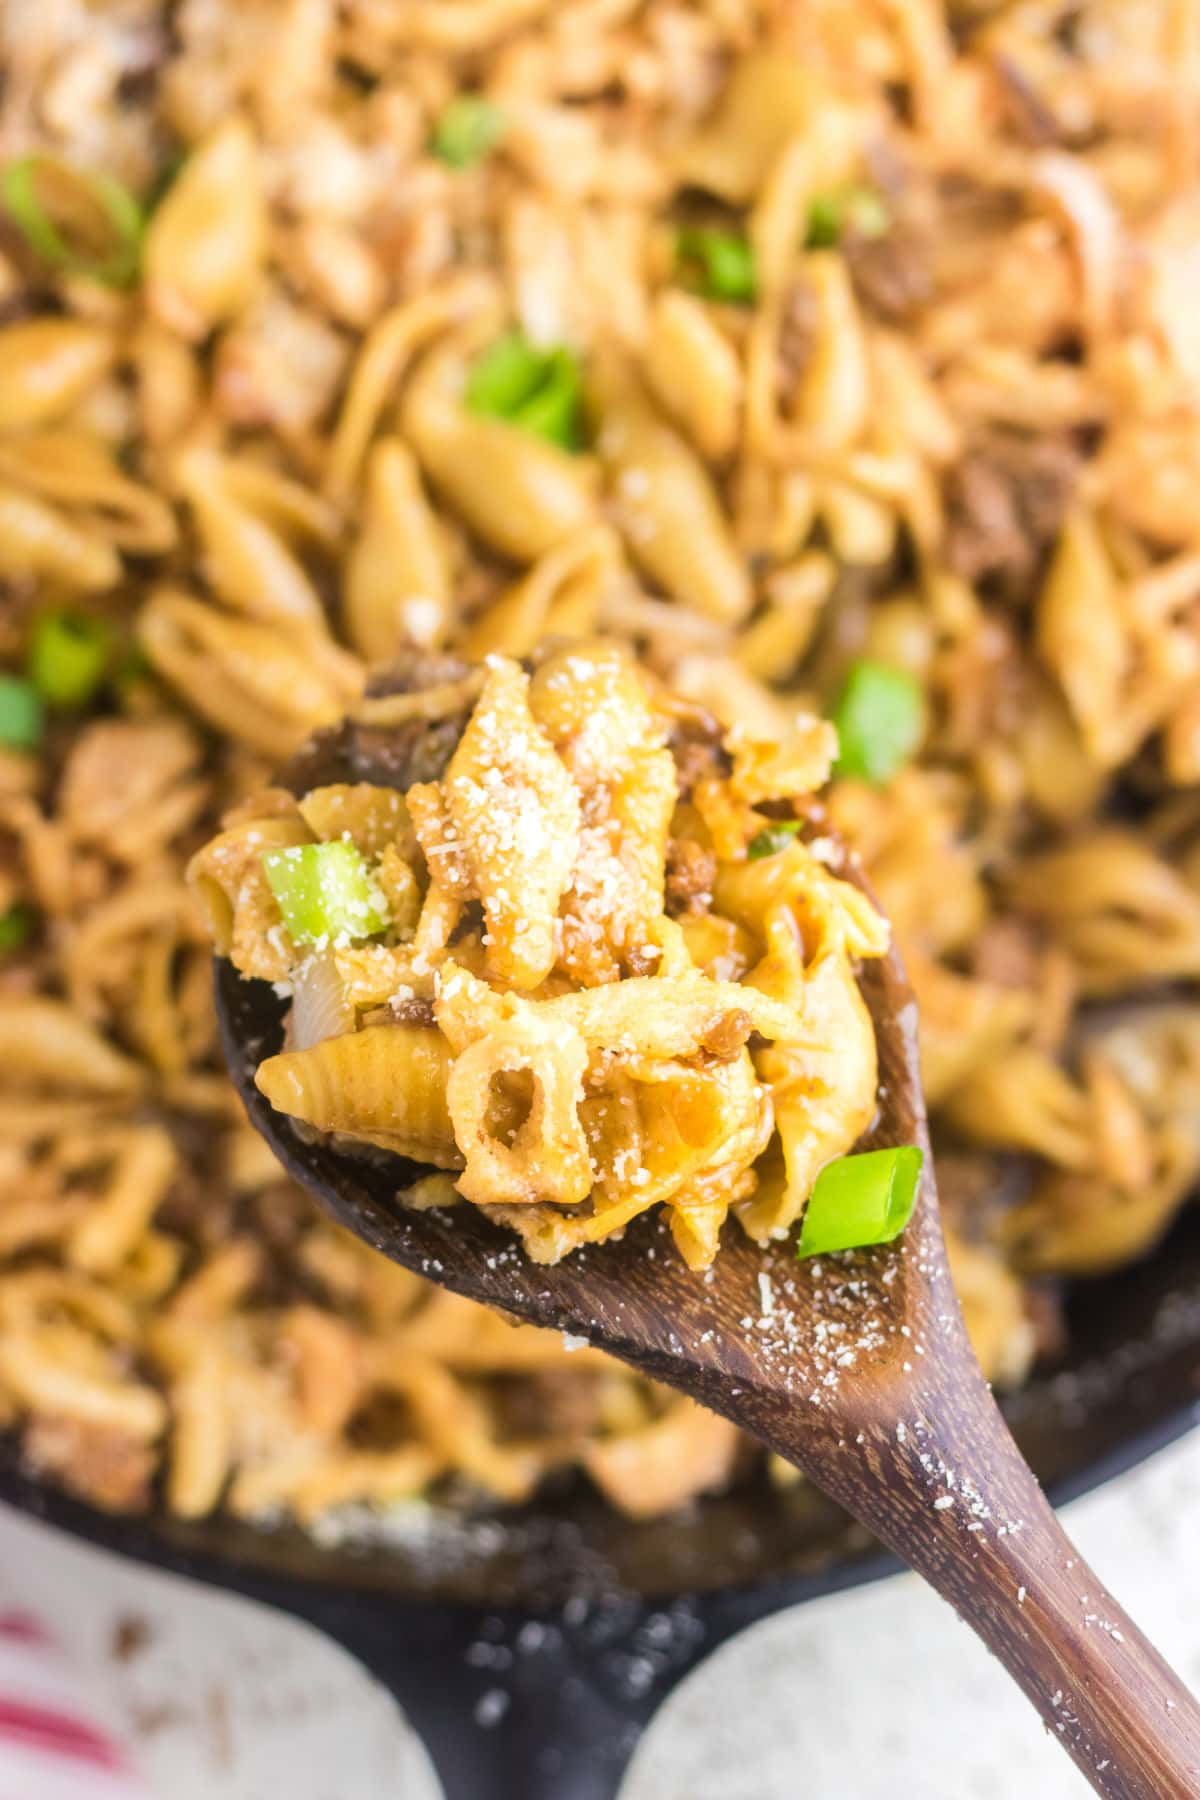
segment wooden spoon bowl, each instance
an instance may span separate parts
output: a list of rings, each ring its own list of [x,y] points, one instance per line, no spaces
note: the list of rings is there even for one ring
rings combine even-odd
[[[373,1248],[438,1284],[520,1319],[581,1338],[727,1416],[802,1470],[949,1599],[1008,1668],[1098,1792],[1117,1800],[1182,1800],[1200,1795],[1200,1708],[1103,1587],[1064,1535],[993,1401],[966,1336],[941,1233],[917,1055],[915,1002],[895,950],[862,971],[862,990],[876,1026],[880,1109],[864,1148],[916,1144],[928,1152],[918,1203],[903,1237],[891,1246],[798,1262],[790,1241],[759,1248],[729,1223],[713,1270],[689,1272],[658,1219],[643,1216],[618,1240],[577,1250],[552,1268],[530,1263],[517,1241],[470,1205],[414,1212],[399,1197],[426,1169],[382,1153],[345,1151],[271,1108],[253,1083],[257,1064],[281,1046],[284,1008],[268,984],[243,980],[228,962],[216,963],[217,1003],[226,1060],[252,1121],[291,1174],[341,1223]],[[436,773],[457,740],[458,727],[444,720],[436,748],[418,731],[403,739],[349,723],[317,740],[286,776],[295,791],[336,780],[372,780],[401,786]],[[862,881],[849,857],[842,873]]]

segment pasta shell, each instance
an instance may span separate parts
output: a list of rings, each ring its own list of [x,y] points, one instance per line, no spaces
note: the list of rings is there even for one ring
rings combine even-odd
[[[568,1027],[529,1014],[500,1024],[461,1053],[449,1073],[446,1099],[467,1163],[458,1187],[466,1198],[477,1203],[523,1205],[545,1201],[568,1206],[584,1202],[594,1182],[589,1149],[578,1111],[587,1054],[583,1040]],[[520,1087],[511,1087],[519,1074],[527,1078],[525,1118],[521,1119]]]
[[[374,447],[368,467],[363,527],[347,558],[343,604],[346,632],[352,644],[368,661],[387,661],[407,642],[431,649],[443,640],[448,622],[450,579],[444,536],[422,489],[416,463],[409,449],[397,439],[386,439]]]
[[[704,456],[719,461],[732,453],[737,443],[742,395],[742,377],[738,356],[702,302],[681,290],[667,289],[657,298],[652,311],[644,361],[646,376],[660,405],[673,417]]]
[[[25,435],[17,443],[0,440],[0,478],[35,492],[39,497],[69,507],[79,523],[87,525],[95,535],[126,551],[144,555],[159,555],[174,547],[178,533],[170,504],[148,487],[125,476],[110,455],[92,439],[64,430]]]
[[[182,337],[201,340],[217,325],[237,314],[252,296],[261,275],[266,251],[266,217],[254,137],[247,121],[236,115],[217,128],[191,155],[149,223],[143,249],[144,288],[150,312]]]
[[[1043,923],[1053,939],[1071,955],[1086,993],[1113,994],[1151,982],[1200,976],[1200,897],[1178,871],[1130,832],[1108,827],[1021,862],[1007,886],[1014,903]]]
[[[60,1091],[78,1090],[88,1095],[136,1095],[145,1086],[145,1072],[134,1062],[117,1051],[64,1002],[38,997],[7,997],[0,1000],[0,1062],[19,1081]]]
[[[403,793],[399,789],[359,783],[355,784],[333,784],[312,790],[298,802],[300,814],[319,839],[327,840],[348,835],[368,857],[380,856],[386,847],[394,845],[407,860],[417,853],[417,842]]]
[[[598,470],[589,458],[572,454],[499,420],[472,416],[460,404],[466,362],[458,345],[427,357],[411,383],[403,411],[404,430],[431,479],[466,522],[490,546],[522,563],[534,560],[594,518]]]
[[[146,319],[134,333],[130,355],[136,375],[139,418],[148,443],[156,449],[180,440],[198,411],[202,400],[202,374],[200,361],[190,345],[183,343],[175,333],[152,319]]]
[[[199,715],[236,740],[275,758],[289,755],[315,730],[338,721],[345,711],[344,697],[325,670],[280,631],[255,622],[232,618],[180,591],[163,589],[151,596],[139,619],[139,643],[155,668]]]
[[[200,539],[207,581],[221,600],[252,619],[324,634],[326,630],[325,614],[313,584],[280,536],[248,506],[230,494],[224,485],[222,460],[210,452],[197,450],[178,460],[179,484],[190,505]]]
[[[16,579],[33,577],[75,593],[99,592],[115,586],[121,578],[122,563],[114,547],[81,529],[57,509],[29,494],[0,482],[0,575]]]
[[[790,996],[797,1013],[800,1035],[794,1042],[768,1044],[753,1058],[759,1077],[770,1089],[787,1169],[787,1185],[779,1192],[770,1183],[738,1206],[738,1216],[748,1235],[761,1244],[785,1232],[798,1218],[822,1165],[847,1152],[870,1123],[876,1104],[877,1062],[874,1029],[847,958],[834,954],[823,954],[812,968],[804,969],[797,950],[787,955],[785,933],[775,933],[772,954],[761,963],[753,979],[779,997]]]
[[[676,162],[679,181],[702,188],[737,205],[753,197],[776,157],[789,140],[802,134],[817,111],[821,96],[817,83],[799,58],[768,50],[739,58],[709,122],[684,147]]]
[[[813,291],[817,321],[813,349],[794,402],[797,423],[810,436],[812,445],[830,449],[845,447],[856,439],[866,425],[871,396],[866,340],[846,263],[837,252],[816,253],[805,259],[805,273]]]
[[[47,317],[10,325],[0,332],[0,432],[35,429],[62,417],[113,366],[116,346],[111,330],[81,320]]]
[[[1093,514],[1080,509],[1065,521],[1037,608],[1036,640],[1038,653],[1057,678],[1092,759],[1107,768],[1129,753],[1118,732],[1125,681],[1135,653],[1115,568]]]
[[[441,783],[445,807],[458,851],[483,906],[488,936],[488,965],[494,974],[517,988],[533,989],[551,971],[556,955],[555,915],[570,878],[579,842],[580,800],[563,764],[537,726],[528,705],[529,677],[514,663],[496,657],[489,666],[484,689]],[[436,858],[435,846],[426,836],[422,842],[428,858]]]
[[[1062,1167],[1083,1170],[1095,1165],[1097,1146],[1095,1124],[1086,1091],[1042,1051],[1022,1044],[972,1069],[970,1080],[942,1100],[943,1114],[971,1141],[1031,1151]]]
[[[219,954],[236,958],[239,967],[250,976],[277,981],[288,976],[293,950],[263,867],[263,851],[310,842],[308,831],[300,817],[255,818],[232,825],[203,847],[188,864],[187,878],[202,910]]]
[[[318,492],[267,464],[253,460],[250,455],[229,455],[220,457],[220,483],[225,493],[264,520],[290,541],[299,541],[331,557],[339,554],[342,538],[342,525],[336,508]]]
[[[321,1130],[345,1133],[445,1169],[462,1166],[445,1098],[451,1053],[445,1037],[434,1027],[398,1025],[368,1027],[359,1032],[332,1038],[304,1051],[282,1053],[264,1062],[257,1071],[256,1084],[272,1106]]]
[[[458,276],[383,315],[367,337],[353,370],[329,450],[324,479],[324,491],[338,504],[348,501],[381,414],[414,355],[435,336],[468,319],[495,301],[495,284],[489,279],[473,272]]]
[[[692,961],[701,972],[721,981],[740,981],[757,958],[758,952],[754,936],[743,926],[732,920],[710,912],[683,915],[679,922],[688,953]]]
[[[628,370],[610,361],[599,369],[591,392],[598,420],[597,449],[604,464],[617,523],[633,560],[674,599],[722,622],[739,622],[751,609],[753,594],[749,575],[730,532],[711,478],[698,456],[678,434],[658,417]]]
[[[547,553],[522,579],[506,590],[486,608],[464,638],[464,654],[474,660],[496,652],[519,658],[529,655],[542,639],[557,637],[585,637],[595,629],[604,597],[616,586],[621,567],[620,544],[607,526],[590,526]]]

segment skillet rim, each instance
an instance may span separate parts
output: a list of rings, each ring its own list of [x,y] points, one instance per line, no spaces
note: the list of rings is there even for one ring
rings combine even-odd
[[[159,1526],[160,1512],[141,1514],[110,1513],[74,1496],[57,1484],[26,1472],[10,1452],[0,1459],[0,1504],[80,1540],[132,1561],[186,1576],[210,1585],[256,1597],[271,1589],[278,1597],[272,1602],[309,1617],[298,1597],[330,1593],[368,1609],[385,1605],[390,1615],[407,1606],[478,1612],[478,1603],[446,1595],[411,1595],[264,1568],[247,1558],[207,1544],[188,1547],[170,1544]],[[725,1596],[772,1596],[771,1611],[904,1572],[904,1565],[887,1551],[875,1550],[852,1556],[839,1555],[814,1570],[751,1577],[700,1592],[694,1598],[701,1610],[708,1600]],[[1055,1509],[1084,1497],[1135,1469],[1200,1426],[1200,1394],[1196,1400],[1178,1405],[1081,1469],[1046,1486],[1047,1495]],[[527,1616],[534,1608],[508,1601],[485,1607],[487,1613]],[[220,1515],[202,1525],[215,1536],[221,1531]],[[652,1596],[660,1602],[670,1595]]]

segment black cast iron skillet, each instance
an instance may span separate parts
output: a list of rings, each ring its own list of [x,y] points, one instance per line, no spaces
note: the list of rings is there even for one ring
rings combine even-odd
[[[390,1547],[321,1546],[293,1529],[267,1533],[228,1519],[111,1518],[23,1472],[12,1445],[0,1445],[0,1500],[129,1557],[198,1577],[291,1611],[326,1631],[364,1661],[395,1693],[435,1763],[448,1800],[612,1800],[641,1729],[674,1685],[725,1638],[782,1608],[898,1569],[826,1501],[806,1488],[778,1492],[763,1477],[672,1520],[635,1523],[616,1517],[579,1484],[550,1499],[483,1520],[454,1519]],[[1007,1409],[1019,1443],[1056,1503],[1084,1492],[1144,1459],[1195,1423],[1200,1395],[1200,1214],[1190,1213],[1147,1262],[1112,1279],[1081,1285],[1070,1302],[1071,1356],[1056,1372],[1036,1379]]]

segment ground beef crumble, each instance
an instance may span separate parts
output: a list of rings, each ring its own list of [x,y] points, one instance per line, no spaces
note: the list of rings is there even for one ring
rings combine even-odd
[[[914,229],[899,225],[881,235],[871,236],[849,228],[843,236],[842,247],[857,297],[869,310],[889,323],[904,323],[930,299],[934,287],[930,261],[922,236]]]
[[[671,916],[700,911],[711,905],[713,885],[716,876],[717,862],[713,852],[692,839],[671,838],[668,843],[666,859],[666,909]]]
[[[992,432],[972,446],[948,475],[945,494],[947,515],[946,560],[954,571],[972,582],[989,576],[1012,588],[1029,582],[1055,538],[1071,498],[1082,459],[1079,450],[1066,434],[1029,437],[1014,433]]]

